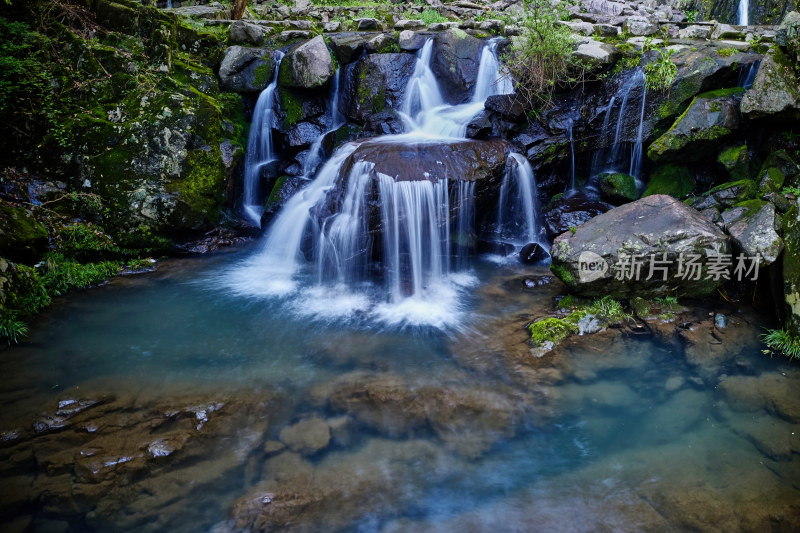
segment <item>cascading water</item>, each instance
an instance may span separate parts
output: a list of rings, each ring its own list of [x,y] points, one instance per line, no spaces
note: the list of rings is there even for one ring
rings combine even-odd
[[[749,25],[749,0],[739,0],[737,12],[738,21],[738,25],[746,26]]]
[[[310,148],[303,165],[303,176],[308,179],[321,162],[323,158],[322,149],[322,144],[325,137],[331,132],[339,128],[346,121],[339,108],[339,97],[340,77],[341,69],[337,68],[336,72],[332,81],[332,86],[330,96],[327,105],[330,127],[315,139]]]
[[[748,67],[741,70],[739,75],[738,86],[749,90],[752,86],[760,66],[760,60],[751,63]]]
[[[375,163],[350,158],[363,142],[354,142],[341,146],[319,171],[314,179],[287,202],[263,238],[261,252],[229,275],[234,289],[246,294],[298,295],[294,302],[299,312],[328,316],[367,312],[387,323],[443,326],[458,319],[458,291],[472,277],[463,274],[475,224],[475,182],[445,177],[414,176],[401,179],[378,172]],[[418,146],[429,144],[462,142],[466,127],[474,115],[481,111],[488,96],[512,91],[510,81],[501,75],[496,54],[497,40],[492,40],[483,49],[474,93],[466,104],[446,105],[430,67],[433,44],[431,39],[420,49],[401,110],[407,133],[370,139],[369,144],[391,143]],[[511,218],[519,215],[525,220],[515,225],[525,229],[521,239],[534,242],[538,237],[533,173],[524,157],[514,154],[510,160],[520,177],[507,178],[515,183],[505,187],[508,198],[515,198],[507,222],[512,233]],[[337,126],[337,90],[334,82],[331,122]],[[454,224],[456,239],[450,237]]]
[[[642,69],[636,69],[622,84],[610,101],[606,109],[601,135],[607,138],[611,138],[611,117],[616,101],[620,102],[613,131],[613,141],[605,148],[598,149],[593,156],[590,176],[595,176],[603,172],[627,172],[638,180],[640,178],[643,155],[644,112],[646,101],[646,79]],[[632,140],[626,139],[624,129],[625,124],[629,119],[630,108],[635,110],[638,123],[636,139]],[[636,90],[641,90],[640,106],[633,108],[629,105],[629,101]],[[630,149],[630,158],[625,156]]]
[[[573,126],[573,121],[569,120],[566,125],[570,146],[570,156],[571,160],[570,175],[570,191],[576,191],[575,172],[575,156],[574,149]]]
[[[501,187],[498,205],[497,231],[501,238],[519,246],[529,243],[544,243],[544,236],[542,226],[540,222],[540,210],[537,193],[537,187],[532,167],[525,157],[517,153],[513,153],[508,156],[514,163],[507,166],[506,171]]]
[[[254,109],[248,141],[244,167],[243,196],[243,208],[244,214],[250,222],[259,227],[263,208],[260,202],[260,185],[262,168],[274,160],[274,155],[272,139],[272,129],[275,100],[274,94],[277,86],[277,80],[280,64],[283,54],[281,54],[277,62],[272,82],[260,93]]]

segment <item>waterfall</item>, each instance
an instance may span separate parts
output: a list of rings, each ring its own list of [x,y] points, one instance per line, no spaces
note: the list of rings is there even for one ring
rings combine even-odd
[[[738,86],[746,89],[750,89],[754,82],[757,73],[760,66],[760,60],[752,62],[747,68],[742,68],[739,75]]]
[[[247,294],[293,296],[298,312],[328,317],[340,314],[366,313],[390,324],[420,324],[442,326],[458,321],[459,293],[471,280],[466,259],[472,250],[472,236],[475,230],[475,183],[448,176],[436,179],[422,176],[391,177],[377,171],[375,163],[351,158],[362,142],[345,143],[324,163],[313,179],[287,202],[263,237],[260,252],[228,274],[232,289]],[[500,75],[494,39],[482,49],[478,79],[469,102],[453,106],[445,103],[430,67],[434,41],[428,40],[419,52],[401,110],[407,133],[369,139],[372,144],[404,143],[411,145],[461,142],[469,120],[482,109],[487,96],[511,91],[510,81]],[[522,156],[514,153],[508,161],[511,168],[502,188],[512,200],[504,222],[512,233],[520,228],[520,240],[538,241],[538,214],[532,168]],[[330,104],[332,129],[342,121],[338,108],[338,74],[333,84]],[[307,159],[305,172],[310,177],[321,149],[314,144]]]
[[[746,26],[749,25],[749,0],[739,0],[737,12],[738,20],[738,25]]]
[[[173,7],[172,2],[172,0],[167,0],[166,4],[166,8],[170,8],[171,9]]]
[[[502,238],[512,241],[515,245],[522,245],[533,242],[543,243],[543,229],[540,221],[541,217],[537,191],[537,186],[532,167],[525,157],[517,153],[510,153],[509,158],[514,164],[507,165],[506,172],[502,182],[499,196],[498,207],[497,231]]]
[[[616,101],[620,102],[613,131],[613,140],[603,148],[599,148],[593,156],[590,176],[595,176],[603,172],[628,172],[639,180],[640,176],[643,154],[644,113],[646,101],[646,93],[645,76],[642,69],[636,69],[620,86],[606,108],[604,122],[600,134],[608,140],[611,136],[611,117]],[[625,137],[624,127],[626,120],[630,120],[629,114],[631,109],[635,110],[638,124],[636,140],[630,140]],[[641,90],[640,106],[633,108],[628,104],[635,90]],[[630,149],[630,158],[625,156]]]
[[[467,103],[452,106],[445,103],[430,64],[434,43],[433,39],[428,39],[417,55],[415,68],[409,81],[401,111],[407,133],[430,138],[463,138],[470,120],[483,109],[485,100],[491,95],[512,93],[513,88],[510,78],[500,72],[497,56],[498,39],[491,39],[482,50],[477,77],[473,95]]]
[[[567,129],[570,146],[571,167],[570,168],[570,191],[576,191],[575,174],[575,156],[574,149],[573,126],[573,121],[570,119],[567,123],[566,127]]]
[[[345,118],[339,108],[339,97],[340,75],[341,69],[337,68],[334,76],[332,82],[331,92],[327,103],[328,115],[330,127],[315,139],[310,148],[307,156],[303,164],[303,176],[308,179],[321,162],[323,158],[322,149],[322,144],[326,136],[337,129],[344,124]]]
[[[276,64],[275,71],[272,81],[259,95],[253,114],[248,140],[244,166],[243,197],[243,208],[244,214],[250,222],[259,227],[263,208],[260,199],[260,186],[262,167],[274,160],[274,156],[272,140],[272,129],[275,100],[274,95],[277,85],[277,79],[281,60],[283,56],[282,53]]]

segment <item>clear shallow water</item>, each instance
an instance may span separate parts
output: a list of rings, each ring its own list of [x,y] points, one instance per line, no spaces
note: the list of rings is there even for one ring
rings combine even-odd
[[[523,278],[542,273],[479,261],[472,274],[477,281],[461,294],[459,327],[444,332],[430,327],[392,327],[368,313],[335,314],[328,321],[310,318],[302,309],[316,296],[324,309],[331,294],[282,298],[238,295],[221,281],[250,251],[164,264],[158,272],[114,280],[108,285],[65,298],[34,324],[30,343],[1,352],[0,474],[0,520],[35,531],[235,531],[264,530],[452,531],[743,530],[791,530],[797,526],[800,479],[797,438],[800,409],[794,393],[800,383],[795,366],[763,357],[755,340],[758,324],[745,314],[733,312],[729,329],[705,332],[706,322],[695,316],[682,340],[614,331],[568,342],[564,350],[537,361],[525,343],[524,323],[550,309],[557,283],[523,290]],[[307,420],[323,420],[331,441],[319,451],[280,448],[294,440],[283,431]],[[103,401],[59,422],[57,403],[75,399]],[[315,428],[299,438],[312,441]]]

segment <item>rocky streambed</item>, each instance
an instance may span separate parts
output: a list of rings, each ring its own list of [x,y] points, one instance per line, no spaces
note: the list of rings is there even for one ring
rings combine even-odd
[[[564,286],[547,272],[478,262],[474,274],[481,282],[463,302],[472,317],[447,332],[424,328],[387,328],[355,315],[330,323],[298,314],[286,300],[250,299],[220,290],[218,282],[242,257],[238,253],[167,263],[156,272],[125,278],[61,302],[37,320],[30,343],[3,350],[0,423],[1,513],[4,531],[144,531],[485,530],[514,531],[535,525],[565,531],[628,530],[792,530],[799,521],[800,405],[793,392],[800,383],[800,373],[792,364],[764,357],[756,340],[762,319],[733,305],[698,301],[650,316],[644,311],[598,333],[570,336],[544,357],[530,344],[526,324],[553,313]]]

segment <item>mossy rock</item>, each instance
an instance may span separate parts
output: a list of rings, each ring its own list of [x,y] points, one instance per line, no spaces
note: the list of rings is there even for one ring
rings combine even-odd
[[[726,207],[730,207],[738,203],[755,198],[758,188],[755,181],[746,179],[722,184],[711,189],[709,193],[718,203]]]
[[[529,326],[528,329],[531,335],[531,341],[537,346],[544,346],[551,342],[551,346],[557,344],[572,334],[578,332],[578,327],[563,320],[556,318],[549,317],[538,320]]]
[[[24,207],[15,207],[0,201],[0,255],[19,262],[30,263],[36,262],[48,250],[48,233],[44,224],[32,217]]]
[[[749,169],[750,159],[747,145],[740,145],[727,148],[720,153],[717,158],[717,162],[721,164],[726,170],[730,176],[731,180],[735,181],[750,178]]]
[[[794,205],[783,217],[783,238],[785,248],[783,254],[783,277],[784,299],[787,316],[786,323],[790,333],[796,337],[800,336],[800,204],[796,200]]]
[[[765,168],[763,166],[757,178],[759,190],[763,192],[772,191],[779,191],[783,187],[786,177],[781,170],[775,167],[771,167]]]
[[[779,169],[787,179],[797,178],[800,174],[800,166],[795,158],[794,158],[785,150],[778,150],[770,153],[765,159],[761,169],[772,167]]]
[[[656,194],[666,194],[678,199],[682,199],[689,195],[694,189],[696,184],[693,176],[688,168],[684,166],[674,165],[669,164],[658,167],[651,175],[649,182],[642,196],[644,197]]]
[[[635,200],[639,198],[639,193],[637,187],[636,179],[632,176],[622,173],[602,173],[598,177],[601,193],[605,198],[612,202],[618,203],[622,203]]]

